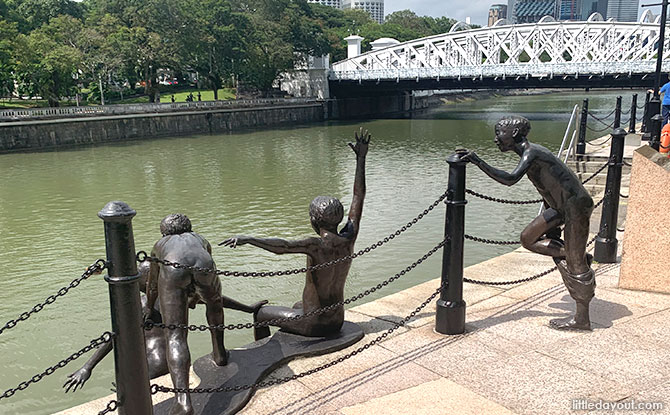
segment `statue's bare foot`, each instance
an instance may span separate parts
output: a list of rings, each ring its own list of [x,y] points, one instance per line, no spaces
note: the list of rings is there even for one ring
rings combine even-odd
[[[550,327],[551,327],[557,330],[563,330],[567,331],[571,330],[592,331],[590,322],[578,322],[573,318],[568,319],[554,319],[550,321]]]
[[[215,364],[219,366],[223,366],[227,365],[229,354],[228,350],[226,352],[222,354],[218,353],[212,353],[211,357]]]
[[[194,411],[191,403],[189,399],[184,400],[177,396],[177,400],[170,409],[169,415],[193,415]]]

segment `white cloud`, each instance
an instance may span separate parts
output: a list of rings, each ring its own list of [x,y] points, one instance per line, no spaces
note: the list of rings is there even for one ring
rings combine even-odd
[[[506,0],[496,2],[495,0],[470,0],[466,1],[460,0],[412,0],[411,2],[406,0],[385,0],[385,13],[389,14],[395,11],[410,9],[420,16],[427,15],[435,17],[439,17],[443,16],[463,21],[467,16],[471,18],[472,23],[485,26],[488,18],[488,10],[492,3],[502,3],[507,4]]]

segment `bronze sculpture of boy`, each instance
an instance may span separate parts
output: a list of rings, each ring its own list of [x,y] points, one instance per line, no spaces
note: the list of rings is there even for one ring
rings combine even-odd
[[[521,158],[516,168],[510,173],[495,168],[487,164],[473,152],[466,153],[462,158],[470,161],[490,177],[502,184],[509,186],[515,185],[525,174],[536,188],[544,200],[546,210],[529,224],[521,234],[522,245],[530,251],[553,257],[571,297],[576,301],[576,313],[574,317],[565,321],[561,320],[551,320],[551,326],[557,329],[569,329],[590,330],[589,304],[594,295],[595,285],[595,273],[590,267],[591,256],[585,253],[589,231],[589,220],[594,207],[593,200],[576,175],[545,147],[530,143],[526,137],[530,130],[530,124],[527,119],[517,116],[502,118],[495,126],[495,143],[502,152],[513,151]],[[564,241],[560,240],[560,227],[564,224]]]

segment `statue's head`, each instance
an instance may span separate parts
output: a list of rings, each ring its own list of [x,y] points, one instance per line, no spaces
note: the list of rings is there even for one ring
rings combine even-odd
[[[496,136],[494,140],[501,151],[509,151],[513,149],[515,145],[525,139],[530,130],[530,123],[526,118],[519,116],[511,116],[501,119],[495,126],[495,132]]]
[[[192,230],[190,221],[185,215],[181,214],[170,214],[164,218],[161,222],[160,227],[161,234],[164,236],[172,235],[176,235],[189,232]]]
[[[327,196],[318,196],[310,203],[310,220],[313,228],[317,234],[323,229],[332,231],[336,231],[338,226],[342,220],[344,215],[344,210],[340,201],[335,198]]]

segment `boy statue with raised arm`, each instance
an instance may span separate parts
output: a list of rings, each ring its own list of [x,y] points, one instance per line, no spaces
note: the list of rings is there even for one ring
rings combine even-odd
[[[561,161],[543,146],[530,143],[526,137],[530,130],[530,124],[527,119],[517,116],[502,118],[495,126],[495,143],[502,152],[513,151],[521,158],[516,168],[510,173],[495,168],[487,164],[472,151],[461,157],[473,163],[490,177],[502,184],[509,186],[515,185],[525,174],[536,188],[544,200],[546,210],[526,227],[521,234],[522,245],[530,251],[553,257],[571,297],[576,301],[576,313],[573,318],[566,320],[551,320],[551,327],[558,329],[569,329],[590,330],[589,304],[594,295],[595,285],[595,273],[590,267],[591,256],[586,254],[590,217],[594,207],[593,200],[576,175]],[[564,241],[561,240],[559,226],[564,225]]]
[[[362,129],[355,135],[356,143],[350,145],[356,155],[356,169],[352,200],[346,225],[338,232],[338,227],[344,216],[343,206],[337,198],[320,196],[311,201],[310,216],[311,224],[318,236],[299,240],[287,240],[276,238],[259,238],[248,236],[237,236],[223,241],[220,245],[235,247],[241,245],[250,244],[277,254],[295,253],[307,255],[307,266],[326,263],[352,254],[359,229],[365,194],[365,164],[370,135]],[[259,322],[288,317],[298,317],[324,307],[340,302],[344,299],[344,287],[352,261],[347,259],[332,266],[306,272],[306,279],[301,302],[295,304],[293,308],[276,306],[263,306],[256,317]],[[305,336],[318,337],[339,332],[344,320],[344,309],[341,305],[330,311],[301,319],[281,322],[278,326],[285,331]],[[256,339],[269,336],[269,329],[256,331]]]

